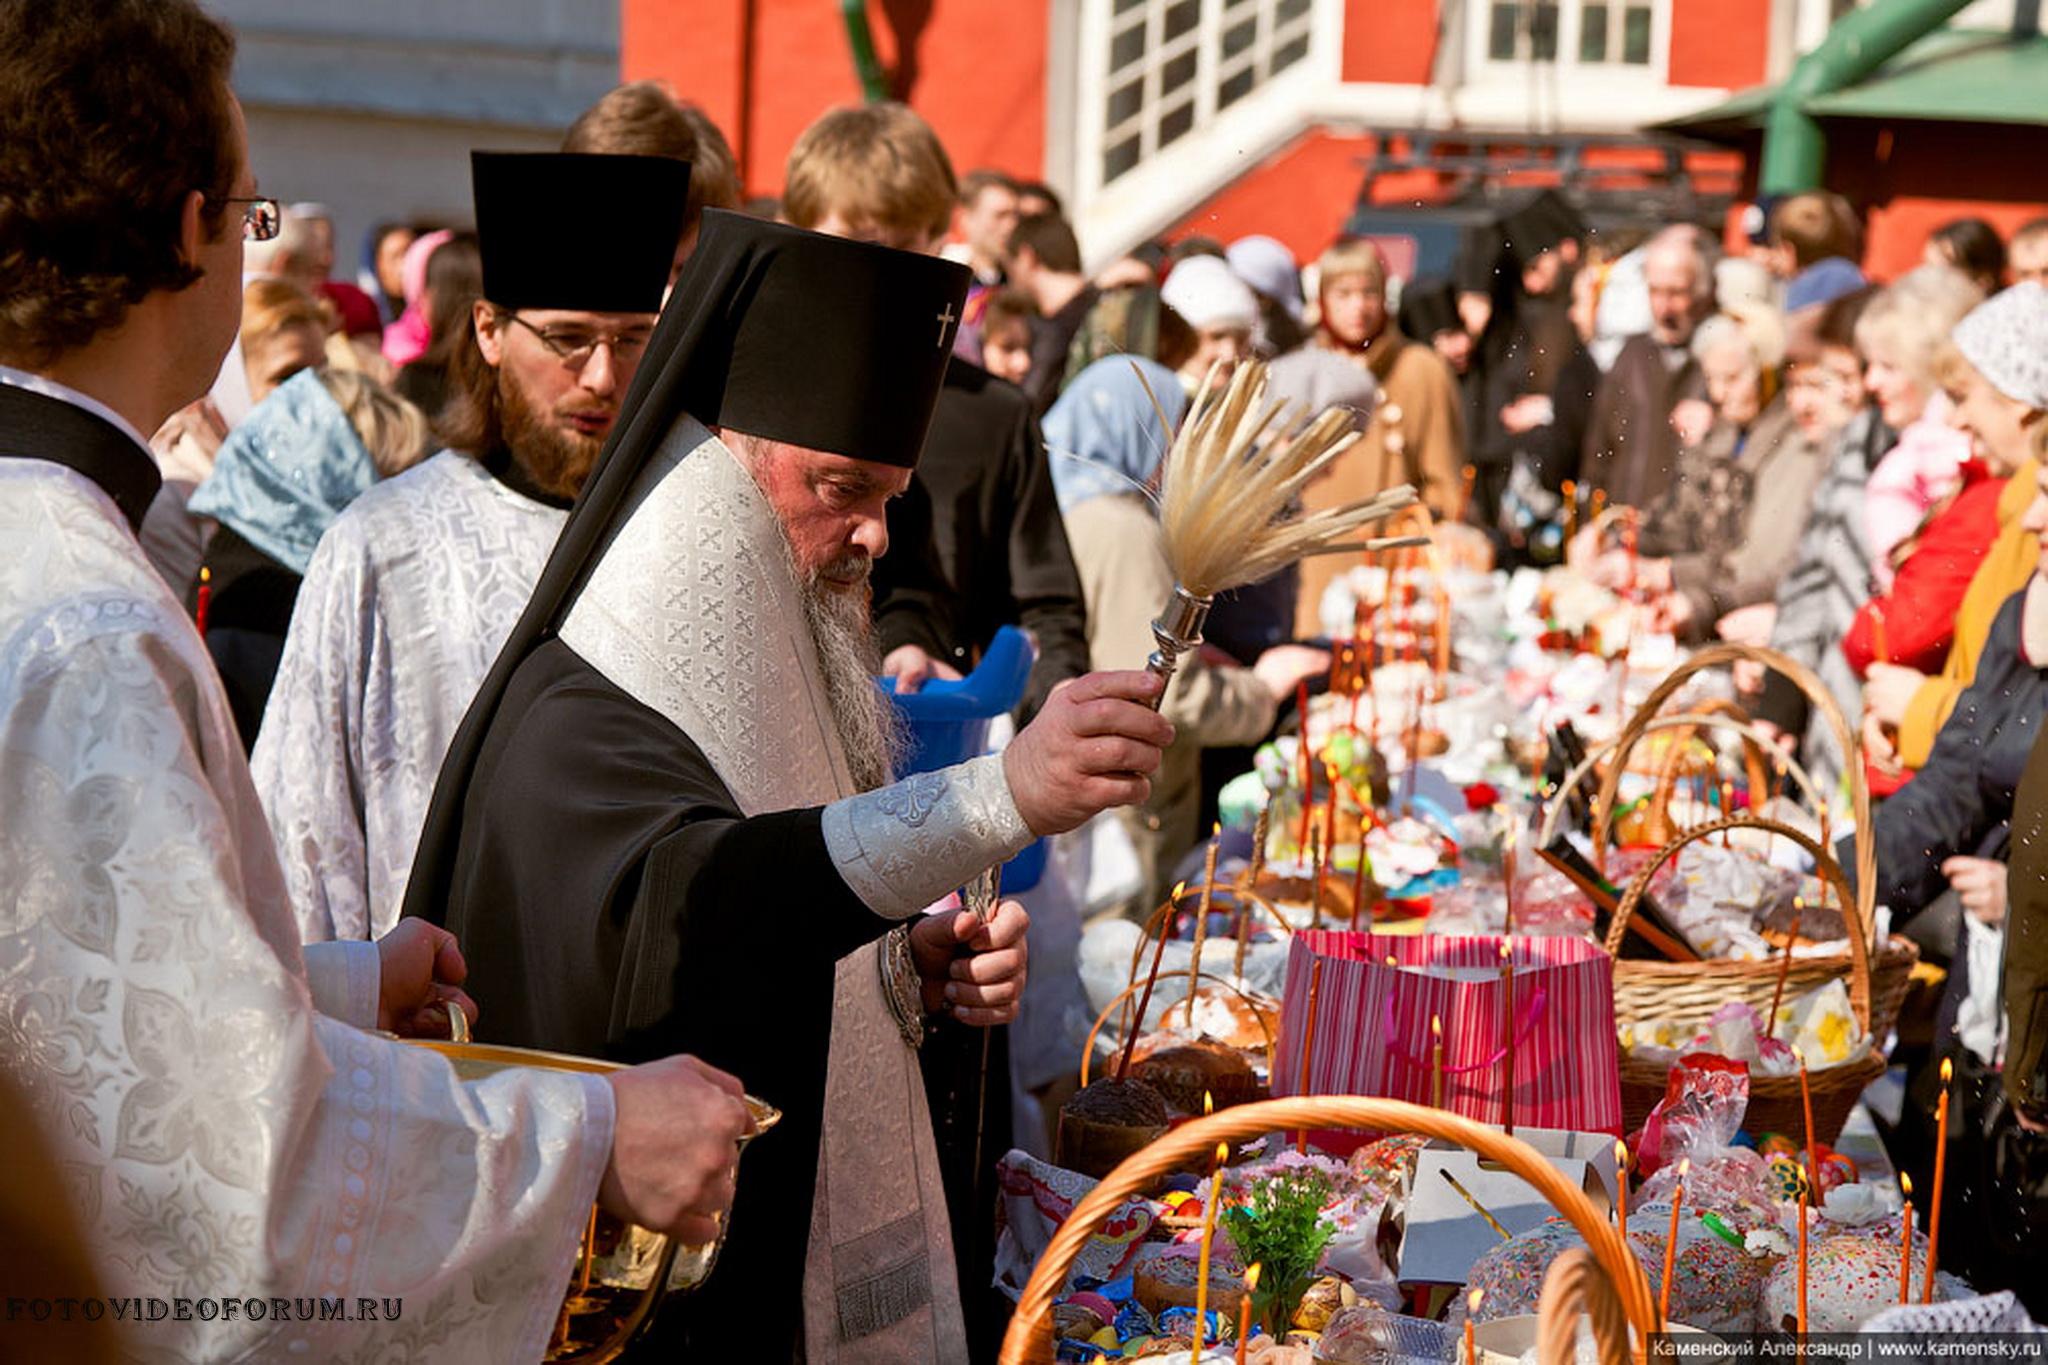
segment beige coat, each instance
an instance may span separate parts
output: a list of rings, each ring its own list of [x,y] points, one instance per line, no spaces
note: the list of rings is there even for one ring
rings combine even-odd
[[[1466,446],[1463,412],[1456,379],[1444,361],[1427,345],[1409,341],[1390,325],[1361,357],[1380,385],[1378,402],[1362,439],[1334,462],[1327,474],[1304,491],[1303,501],[1309,511],[1343,505],[1403,483],[1411,484],[1434,515],[1443,520],[1456,514]],[[1327,556],[1302,562],[1294,633],[1305,640],[1322,634],[1318,606],[1326,586],[1353,564],[1349,556]]]
[[[1274,722],[1278,703],[1248,668],[1207,664],[1185,655],[1160,710],[1179,732],[1153,779],[1152,798],[1141,808],[1120,811],[1137,847],[1147,886],[1147,906],[1163,891],[1160,880],[1200,837],[1196,825],[1200,794],[1200,750],[1204,747],[1255,743],[1265,737]],[[1091,667],[1097,670],[1141,669],[1154,646],[1150,624],[1169,600],[1174,583],[1161,543],[1158,521],[1147,503],[1135,494],[1097,496],[1065,512],[1067,531],[1084,592]]]

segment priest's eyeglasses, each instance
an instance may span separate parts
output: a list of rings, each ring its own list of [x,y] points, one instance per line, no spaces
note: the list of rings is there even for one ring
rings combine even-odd
[[[246,241],[263,242],[275,239],[281,231],[282,211],[279,201],[268,197],[225,197],[217,202],[231,205],[238,204],[243,205],[243,236]]]
[[[587,364],[600,344],[608,345],[615,359],[632,359],[645,349],[652,336],[646,332],[620,333],[595,333],[581,327],[557,326],[538,327],[508,310],[500,315],[530,332],[569,369],[580,370]]]

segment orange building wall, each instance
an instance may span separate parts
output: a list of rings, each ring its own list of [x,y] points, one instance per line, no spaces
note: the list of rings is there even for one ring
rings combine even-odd
[[[1668,75],[1670,85],[1735,89],[1764,82],[1768,74],[1771,0],[1673,0]]]
[[[1342,79],[1348,82],[1370,82],[1427,85],[1434,61],[1440,0],[1346,0],[1342,54]]]
[[[1170,239],[1190,235],[1211,236],[1226,243],[1246,234],[1261,233],[1278,238],[1301,260],[1312,259],[1330,243],[1350,213],[1361,182],[1360,159],[1371,154],[1375,141],[1370,134],[1344,134],[1315,128],[1245,172],[1164,235]]]
[[[825,109],[861,98],[839,7],[824,0],[622,0],[622,69],[625,79],[664,79],[684,98],[698,101],[729,136],[740,158],[748,193],[778,193],[788,148],[805,127]],[[988,164],[1036,179],[1043,171],[1048,13],[1046,4],[1007,0],[869,0],[869,21],[881,60],[901,97],[933,123],[960,172]]]

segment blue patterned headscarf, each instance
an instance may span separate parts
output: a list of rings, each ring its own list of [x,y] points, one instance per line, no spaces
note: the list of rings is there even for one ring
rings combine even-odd
[[[1137,492],[1151,485],[1172,441],[1171,426],[1178,426],[1187,406],[1187,394],[1175,374],[1150,359],[1118,354],[1093,362],[1069,384],[1042,423],[1057,499],[1063,512],[1101,495]],[[1161,423],[1159,408],[1164,408],[1168,424]]]
[[[215,519],[294,572],[303,574],[322,534],[346,506],[378,479],[371,456],[339,405],[312,369],[294,375],[255,407],[223,443],[210,476],[192,493],[189,510]]]

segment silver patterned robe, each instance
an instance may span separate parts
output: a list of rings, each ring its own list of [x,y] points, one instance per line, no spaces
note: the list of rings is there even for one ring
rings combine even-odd
[[[381,936],[397,921],[435,782],[453,735],[526,603],[567,514],[516,493],[465,454],[445,452],[361,495],[324,535],[305,576],[251,764],[305,942]]]
[[[512,1071],[481,1084],[459,1085],[443,1058],[367,1034],[318,1010],[375,1015],[374,949],[324,953],[328,988],[315,993],[255,792],[205,647],[110,498],[82,474],[40,459],[0,458],[0,834],[0,1062],[24,1093],[56,1152],[104,1294],[150,1300],[341,1296],[348,1321],[173,1318],[128,1327],[127,1348],[152,1360],[532,1361],[542,1353],[610,1147],[611,1097],[599,1077]],[[402,1299],[396,1321],[359,1321],[360,1297]],[[9,1325],[9,1342],[31,1352],[33,1324]]]

